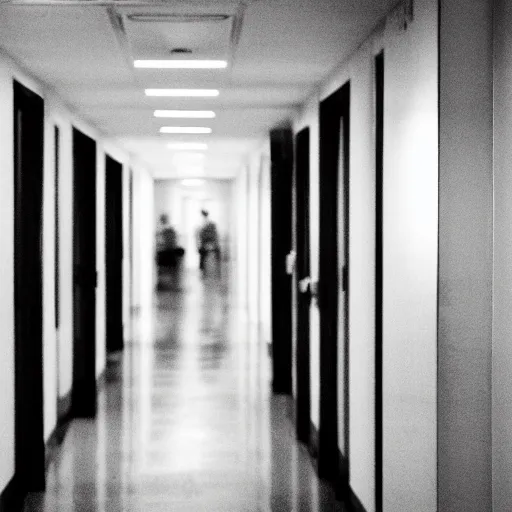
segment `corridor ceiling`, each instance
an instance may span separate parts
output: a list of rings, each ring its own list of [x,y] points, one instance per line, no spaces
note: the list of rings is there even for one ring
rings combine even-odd
[[[207,142],[205,174],[211,177],[232,177],[238,170],[248,151],[263,140],[270,129],[287,123],[297,108],[323,79],[363,41],[396,0],[291,0],[201,1],[47,0],[0,0],[0,47],[25,69],[52,88],[81,116],[92,123],[109,138],[116,139],[158,177],[177,176],[200,172],[176,166],[171,159],[173,153],[165,144],[176,141]],[[224,59],[229,63],[225,69],[199,70],[164,69],[134,69],[133,59]],[[214,88],[220,91],[216,98],[191,98],[145,97],[144,88]],[[153,117],[154,109],[187,109],[214,110],[215,119],[162,119]],[[207,135],[163,135],[158,130],[163,125],[212,127],[212,133]]]

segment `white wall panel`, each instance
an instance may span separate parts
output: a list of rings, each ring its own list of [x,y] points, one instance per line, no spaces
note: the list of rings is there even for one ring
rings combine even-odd
[[[14,472],[14,287],[14,262],[13,258],[14,234],[13,142],[13,105],[12,70],[8,62],[0,58],[0,166],[2,170],[0,174],[0,230],[2,241],[0,248],[0,274],[2,278],[2,292],[0,296],[0,386],[2,390],[2,400],[0,400],[0,489],[6,486]]]

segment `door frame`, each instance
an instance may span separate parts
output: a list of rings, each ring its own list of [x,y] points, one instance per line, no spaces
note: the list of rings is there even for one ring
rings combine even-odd
[[[292,248],[292,197],[293,159],[293,137],[291,128],[270,130],[271,184],[271,241],[272,325],[272,389],[274,393],[285,394],[292,394],[292,276],[286,272],[286,258]]]
[[[350,129],[350,83],[349,81],[320,103],[320,235],[319,280],[320,338],[320,417],[318,437],[318,471],[319,475],[332,481],[337,491],[343,496],[349,490],[349,288],[349,237]],[[345,293],[344,304],[345,323],[344,344],[344,357],[345,367],[342,371],[345,382],[344,410],[345,440],[346,453],[341,453],[338,446],[338,395],[337,391],[339,371],[338,366],[338,309],[340,284]],[[338,276],[338,250],[339,184],[343,184],[344,232],[344,248],[345,266],[343,274]],[[339,175],[340,126],[343,122],[343,166],[344,172],[341,183]]]
[[[21,498],[29,491],[41,491],[45,489],[45,442],[44,438],[43,365],[43,194],[44,172],[44,100],[39,96],[14,79],[13,83],[14,169],[14,317],[15,341],[14,351],[15,379],[14,387],[15,395],[15,438],[14,442],[15,460],[15,481]]]
[[[383,163],[384,141],[384,54],[382,50],[375,58],[375,112],[376,120],[375,143],[376,189],[376,205],[375,218],[376,222],[375,255],[376,266],[375,281],[375,491],[376,511],[381,512],[383,508],[383,226],[383,200],[384,172]]]
[[[97,406],[96,351],[96,297],[97,275],[96,249],[97,231],[96,223],[97,163],[96,141],[73,126],[73,291],[73,358],[72,413],[74,417],[90,418],[96,416]],[[87,333],[81,335],[80,327],[85,328]],[[82,236],[86,243],[80,243]]]
[[[304,279],[310,279],[310,176],[310,129],[306,126],[295,136],[295,191],[296,195],[295,210],[296,232],[296,271],[297,291],[296,354],[296,431],[297,439],[309,445],[311,437],[311,401],[310,378],[310,321],[311,285],[301,289],[300,282]]]
[[[106,328],[106,355],[123,350],[124,346],[123,305],[123,244],[124,240],[123,225],[123,165],[106,153],[105,158],[105,306]]]

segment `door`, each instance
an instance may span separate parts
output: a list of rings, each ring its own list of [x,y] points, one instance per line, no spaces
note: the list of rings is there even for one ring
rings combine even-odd
[[[28,491],[45,490],[45,450],[43,420],[43,351],[42,328],[42,240],[44,113],[44,104],[42,99],[19,83],[14,81],[14,230],[15,236],[14,255],[15,367],[15,477],[23,495]]]
[[[124,346],[123,333],[123,211],[123,165],[106,154],[105,211],[105,254],[106,276],[106,346],[107,354],[122,350]]]
[[[318,469],[320,476],[332,480],[339,492],[348,490],[349,405],[348,400],[349,393],[348,376],[349,360],[348,347],[348,301],[349,207],[349,125],[350,84],[347,83],[320,104],[320,248],[319,271],[320,345],[320,417],[318,447]]]
[[[376,503],[376,512],[381,512],[383,508],[383,384],[383,267],[383,196],[384,176],[383,171],[384,113],[384,55],[382,51],[375,59],[376,106],[376,144],[375,149],[376,169],[376,276],[375,291],[376,295],[375,318],[375,427],[375,433]]]
[[[73,221],[73,323],[74,327],[73,358],[72,409],[74,417],[94,417],[97,409],[96,384],[96,288],[97,281],[96,262],[96,144],[94,140],[74,128],[73,133],[74,190]]]
[[[297,312],[296,335],[297,344],[296,367],[297,398],[296,415],[296,431],[297,439],[309,445],[311,416],[310,409],[310,314],[311,292],[310,265],[310,225],[309,214],[310,182],[309,178],[310,166],[310,133],[308,127],[297,134],[295,147],[296,191],[296,239],[297,249],[296,270],[298,287],[297,300]]]
[[[272,308],[272,369],[273,373],[272,388],[274,393],[292,394],[292,277],[286,272],[286,258],[292,247],[292,193],[293,149],[292,134],[290,129],[277,129],[270,132],[271,174],[271,258]]]

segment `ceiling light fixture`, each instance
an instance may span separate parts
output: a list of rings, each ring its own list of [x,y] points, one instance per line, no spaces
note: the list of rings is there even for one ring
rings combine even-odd
[[[185,179],[181,180],[181,184],[185,186],[200,186],[204,184],[206,180],[194,178],[188,178],[190,179]]]
[[[219,95],[219,91],[215,89],[145,89],[146,96],[171,97],[215,97]]]
[[[208,134],[212,132],[212,129],[208,127],[187,127],[169,126],[165,126],[160,128],[160,133],[173,134]]]
[[[176,60],[134,60],[134,68],[153,69],[223,69],[227,67],[227,61],[223,60]]]
[[[193,13],[175,14],[169,13],[158,12],[154,13],[136,13],[128,14],[127,16],[130,21],[137,22],[149,22],[182,23],[209,22],[220,22],[228,20],[232,16],[228,14],[200,13],[195,14]]]
[[[154,110],[154,116],[160,118],[215,118],[215,113],[212,111],[190,110]]]

